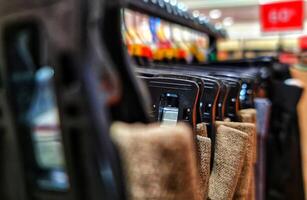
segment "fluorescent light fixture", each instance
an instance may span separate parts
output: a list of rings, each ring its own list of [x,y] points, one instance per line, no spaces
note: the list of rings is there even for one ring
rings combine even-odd
[[[210,18],[215,19],[219,19],[222,15],[222,14],[221,10],[217,9],[213,9],[215,10],[211,10],[209,13]]]
[[[259,3],[260,5],[269,3],[273,3],[280,2],[280,0],[259,0]]]
[[[223,25],[226,27],[232,26],[234,23],[234,21],[232,17],[226,17],[223,21]]]

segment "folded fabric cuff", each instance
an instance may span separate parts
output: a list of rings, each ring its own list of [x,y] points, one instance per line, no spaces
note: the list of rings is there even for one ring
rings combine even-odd
[[[234,197],[236,199],[247,199],[248,194],[250,193],[249,188],[250,188],[251,180],[253,179],[254,163],[255,145],[254,139],[256,132],[255,125],[251,123],[226,122],[216,122],[217,125],[223,125],[243,132],[247,134],[248,136],[246,152],[244,159],[243,167],[240,176],[235,192]]]
[[[245,158],[248,139],[249,136],[245,133],[236,129],[232,128],[222,125],[218,125],[217,128],[216,140],[215,153],[215,157],[213,165],[213,169],[209,181],[209,199],[216,200],[228,200],[232,199],[239,179],[243,165],[244,158]]]
[[[200,183],[197,165],[195,147],[192,131],[185,125],[179,125],[176,127],[161,127],[158,125],[131,125],[120,123],[116,123],[111,128],[111,136],[114,143],[117,148],[121,158],[124,172],[128,199],[132,200],[151,199],[199,199],[199,187]]]
[[[209,138],[200,136],[197,136],[196,138],[197,144],[197,148],[199,161],[200,179],[201,184],[200,185],[201,189],[200,190],[202,194],[202,199],[207,199],[208,195],[208,186],[210,174],[210,170],[211,150],[211,141]]]

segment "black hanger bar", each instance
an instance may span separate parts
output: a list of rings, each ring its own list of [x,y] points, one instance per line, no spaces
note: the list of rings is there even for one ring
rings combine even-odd
[[[147,14],[153,16],[158,17],[167,21],[175,23],[192,29],[198,31],[205,33],[210,37],[216,38],[226,38],[228,33],[223,29],[218,29],[214,27],[214,25],[204,20],[202,20],[198,17],[194,17],[190,12],[179,9],[176,5],[172,5],[164,0],[124,0],[123,6],[127,8]]]
[[[276,58],[272,57],[264,56],[266,57],[261,57],[249,59],[231,60],[215,62],[212,62],[203,64],[193,64],[194,66],[203,67],[210,67],[219,68],[226,67],[226,68],[230,66],[233,68],[257,68],[266,67],[271,68],[276,62]]]

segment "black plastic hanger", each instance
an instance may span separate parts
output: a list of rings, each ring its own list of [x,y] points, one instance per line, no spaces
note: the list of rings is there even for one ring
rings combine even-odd
[[[152,105],[154,117],[155,121],[164,122],[172,121],[174,126],[178,121],[186,122],[192,126],[192,127],[196,127],[197,117],[197,107],[200,91],[200,89],[197,82],[175,78],[161,77],[140,77],[145,80],[151,94],[153,105]],[[167,116],[172,116],[172,119],[168,119]]]
[[[233,121],[238,121],[237,115],[239,111],[240,107],[240,98],[239,100],[241,89],[242,81],[238,78],[227,77],[227,76],[216,74],[209,74],[220,79],[227,82],[229,89],[228,97],[226,101],[226,116],[232,120]]]
[[[185,75],[175,74],[170,74],[164,73],[166,74],[159,74],[155,76],[158,77],[174,78],[178,79],[189,80],[193,81],[197,83],[199,87],[199,93],[197,101],[197,123],[201,123],[203,118],[203,111],[202,113],[203,107],[203,100],[205,97],[205,84],[204,80],[198,77]]]

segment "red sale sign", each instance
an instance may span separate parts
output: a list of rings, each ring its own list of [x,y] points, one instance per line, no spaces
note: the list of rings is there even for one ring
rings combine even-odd
[[[301,30],[303,29],[304,19],[304,1],[302,0],[294,0],[290,1],[286,1],[267,3],[260,5],[260,14],[262,31],[265,32],[277,32],[288,31]]]
[[[306,50],[307,48],[307,36],[301,36],[298,41],[299,41],[299,46],[302,51],[303,49]]]

